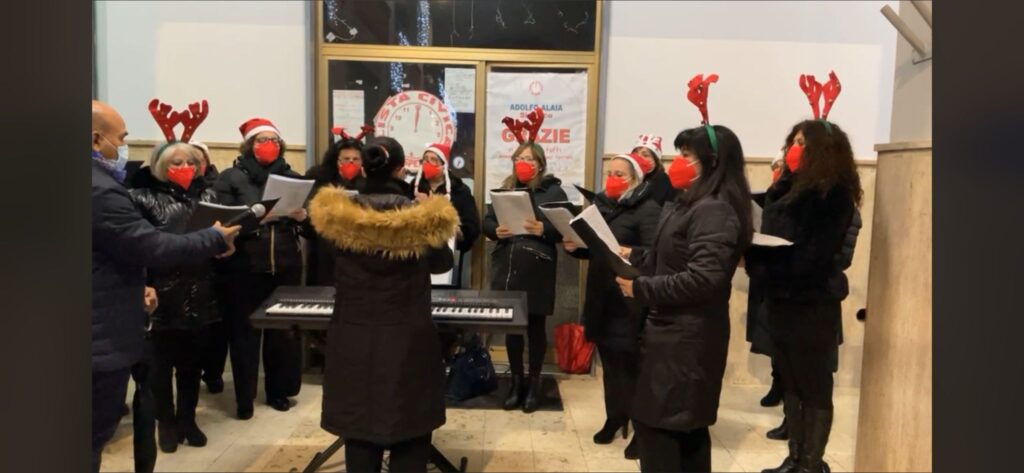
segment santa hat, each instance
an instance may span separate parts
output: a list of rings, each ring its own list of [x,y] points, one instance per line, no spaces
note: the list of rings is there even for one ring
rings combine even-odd
[[[428,145],[421,156],[421,162],[414,180],[414,188],[418,191],[423,171],[422,158],[427,152],[433,152],[442,160],[442,174],[445,180],[445,188],[450,200],[451,186],[448,170],[449,166],[450,146],[440,143],[433,143]]]
[[[274,124],[270,120],[262,118],[252,118],[243,123],[239,128],[245,142],[246,141],[262,132],[270,131],[280,136],[280,132]]]
[[[662,159],[662,149],[661,145],[662,141],[662,137],[657,135],[649,134],[640,134],[634,148],[635,149],[641,147],[646,148],[654,154],[658,160]]]
[[[629,162],[638,178],[641,183],[645,180],[645,172],[643,168],[640,163],[644,162],[643,158],[633,153],[628,154],[621,154],[617,155],[612,159],[623,159]]]

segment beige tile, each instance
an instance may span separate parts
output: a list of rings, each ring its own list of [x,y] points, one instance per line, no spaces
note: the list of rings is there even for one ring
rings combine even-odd
[[[529,415],[517,410],[510,411],[498,410],[485,410],[484,431],[530,430],[530,422]]]
[[[452,430],[438,430],[433,433],[432,443],[439,448],[446,447],[462,449],[483,449],[485,442],[485,432],[482,430],[464,430],[460,431]]]
[[[532,447],[534,452],[557,453],[561,453],[572,454],[577,453],[582,455],[582,450],[578,439],[575,433],[571,432],[560,432],[532,431],[531,434]]]
[[[751,472],[760,472],[764,469],[777,467],[782,463],[788,452],[773,453],[746,451],[737,451],[733,450],[729,452],[742,471]]]
[[[544,452],[534,451],[534,463],[536,471],[541,472],[583,472],[588,471],[587,464],[581,452]]]
[[[485,451],[532,451],[532,436],[528,429],[523,430],[485,431],[484,436],[484,443],[483,447]]]
[[[615,458],[611,457],[584,456],[587,466],[588,471],[593,472],[639,472],[639,461],[626,459],[621,455]]]
[[[837,454],[827,453],[825,457],[826,462],[830,465],[832,471],[837,472],[850,472],[854,471],[854,466],[855,454]]]
[[[446,448],[438,447],[441,452],[454,466],[458,467],[462,457],[467,458],[467,472],[476,472],[483,471],[484,466],[483,464],[484,452],[482,448]],[[438,470],[429,470],[433,472]]]
[[[446,412],[446,423],[437,430],[484,430],[485,422],[485,410],[473,409],[448,409]]]
[[[784,443],[770,440],[764,437],[764,433],[743,422],[726,421],[721,419],[715,425],[710,427],[711,435],[719,440],[722,446],[733,452],[739,451],[754,452],[770,452],[783,451],[787,448]]]
[[[564,412],[546,412],[535,412],[529,416],[530,426],[533,431],[558,432],[575,432],[575,425],[570,413]]]
[[[252,471],[279,472],[286,472],[292,470],[293,468],[301,471],[322,448],[306,445],[282,445],[270,459],[258,470],[248,470]],[[336,455],[343,459],[343,451],[339,451]]]
[[[536,471],[533,457],[533,453],[530,449],[503,451],[491,451],[484,449],[482,457],[482,463],[483,467],[481,471],[488,472],[529,472]]]
[[[729,451],[723,448],[718,448],[713,445],[711,454],[712,472],[741,472],[745,471]]]

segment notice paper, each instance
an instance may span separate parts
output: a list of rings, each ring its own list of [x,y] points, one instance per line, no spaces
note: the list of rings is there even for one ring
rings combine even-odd
[[[508,191],[500,190],[490,190],[491,201],[499,224],[510,229],[514,235],[523,235],[528,234],[524,226],[524,222],[528,219],[532,220],[536,218],[529,194],[525,191]]]
[[[751,244],[756,246],[773,247],[790,246],[794,243],[776,236],[764,234],[758,232],[754,232],[752,242]]]
[[[332,127],[343,127],[347,133],[354,136],[358,134],[361,126],[365,124],[364,109],[364,94],[363,90],[332,90]]]
[[[540,210],[545,216],[556,228],[563,237],[571,240],[580,248],[587,248],[585,241],[572,229],[571,221],[578,213],[575,205],[567,201],[543,204],[539,206]]]
[[[267,216],[265,220],[269,221],[289,214],[299,209],[303,208],[314,184],[315,180],[298,179],[271,174],[264,189],[263,200],[280,199]]]
[[[445,68],[445,99],[448,106],[452,108],[458,113],[475,113],[475,104],[476,96],[475,92],[476,78],[476,70],[473,68]]]

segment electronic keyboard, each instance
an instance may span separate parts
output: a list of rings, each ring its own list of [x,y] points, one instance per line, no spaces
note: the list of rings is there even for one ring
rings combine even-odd
[[[521,291],[492,291],[433,289],[431,295],[431,310],[433,320],[440,325],[473,326],[484,329],[505,327],[518,330],[526,327],[527,315],[526,293]],[[334,287],[312,286],[280,286],[249,319],[255,328],[296,328],[314,330],[325,330],[334,313],[335,291]]]

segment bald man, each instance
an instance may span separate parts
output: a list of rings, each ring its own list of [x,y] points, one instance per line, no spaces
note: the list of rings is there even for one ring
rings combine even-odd
[[[147,267],[164,267],[206,260],[213,257],[230,255],[234,251],[233,240],[241,227],[235,226],[226,228],[217,223],[208,229],[181,235],[161,232],[148,223],[136,208],[122,184],[127,154],[125,139],[128,134],[124,121],[118,112],[108,105],[94,101],[92,105],[92,357],[93,471],[98,473],[103,446],[112,437],[122,413],[131,367],[143,356],[145,329],[144,287]]]

